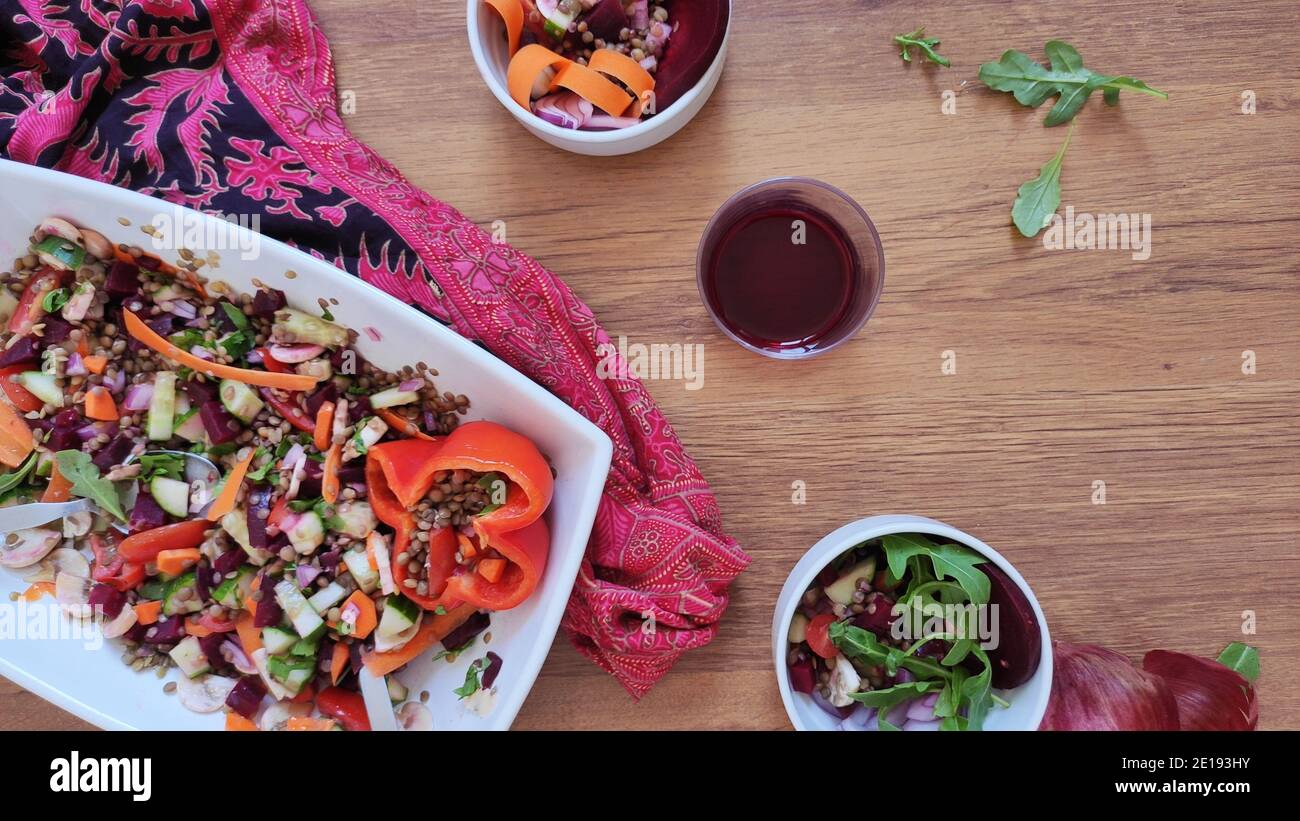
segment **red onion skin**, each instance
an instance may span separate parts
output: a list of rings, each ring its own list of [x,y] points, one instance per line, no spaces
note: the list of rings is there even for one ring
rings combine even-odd
[[[1162,677],[1139,669],[1125,656],[1097,645],[1074,645],[1062,642],[1053,642],[1054,662],[1052,688],[1046,712],[1040,724],[1039,730],[1179,730],[1178,704],[1171,689]]]
[[[1172,692],[1178,707],[1179,728],[1183,730],[1226,731],[1247,731],[1256,729],[1258,722],[1258,705],[1255,689],[1244,677],[1216,661],[1173,651],[1157,650],[1146,653],[1143,660],[1143,670],[1164,680]]]

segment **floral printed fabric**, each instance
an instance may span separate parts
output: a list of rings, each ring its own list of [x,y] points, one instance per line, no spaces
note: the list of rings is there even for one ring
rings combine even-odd
[[[336,109],[333,67],[328,44],[303,0],[0,0],[0,156],[75,173],[210,212],[260,215],[262,233],[297,246],[428,312],[545,386],[604,429],[614,442],[614,461],[589,546],[563,625],[577,648],[613,675],[638,698],[685,652],[710,642],[728,602],[728,586],[749,560],[722,530],[717,501],[642,385],[634,378],[597,378],[597,349],[610,340],[584,304],[537,262],[488,236],[451,207],[410,185],[394,168],[348,133]]]

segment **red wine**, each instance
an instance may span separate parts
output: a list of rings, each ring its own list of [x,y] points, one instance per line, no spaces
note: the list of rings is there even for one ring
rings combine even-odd
[[[722,231],[705,265],[705,294],[720,321],[737,336],[756,347],[778,350],[815,350],[837,340],[855,302],[860,276],[858,255],[840,227],[827,216],[802,206],[777,204],[743,215]]]

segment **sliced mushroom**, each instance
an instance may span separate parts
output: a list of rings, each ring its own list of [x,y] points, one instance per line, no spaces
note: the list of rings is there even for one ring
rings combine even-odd
[[[432,731],[434,727],[432,713],[424,704],[417,701],[409,701],[400,706],[395,713],[399,725],[402,730],[417,731]]]
[[[59,531],[45,528],[30,528],[11,532],[0,543],[0,566],[11,568],[27,567],[41,561],[60,543],[62,537]]]
[[[47,236],[54,235],[78,244],[83,243],[83,233],[75,226],[66,220],[55,217],[48,217],[39,224],[37,231]]]
[[[56,599],[63,611],[75,617],[86,618],[92,615],[92,610],[88,602],[89,595],[92,585],[90,579],[61,572],[55,578]]]
[[[92,255],[101,260],[112,260],[115,256],[113,244],[102,234],[97,231],[82,228],[80,232],[85,249]]]
[[[101,630],[103,637],[108,638],[116,638],[126,634],[137,623],[137,615],[132,605],[126,604],[122,608],[117,617],[103,624]]]
[[[93,523],[93,514],[88,511],[80,511],[66,515],[63,520],[63,534],[65,538],[77,538],[86,535],[90,530]]]
[[[284,701],[279,701],[267,707],[263,712],[259,720],[259,728],[263,731],[282,730],[290,717],[305,717],[311,714],[313,707],[310,703],[296,703]]]
[[[181,674],[177,682],[177,692],[182,706],[196,713],[211,713],[221,709],[236,683],[236,679],[215,675],[203,675],[193,679]]]
[[[50,557],[56,574],[63,573],[87,579],[90,575],[90,565],[86,558],[76,550],[69,548],[59,548],[51,553]]]

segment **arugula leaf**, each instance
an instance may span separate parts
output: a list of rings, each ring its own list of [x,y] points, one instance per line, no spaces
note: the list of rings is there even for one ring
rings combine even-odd
[[[39,454],[34,449],[23,462],[13,471],[0,476],[0,495],[5,494],[19,486],[35,467]]]
[[[900,46],[900,57],[905,62],[912,62],[909,47],[914,46],[918,48],[926,59],[941,66],[950,67],[950,60],[937,52],[935,48],[942,42],[936,38],[924,38],[924,25],[909,33],[893,36],[893,42]]]
[[[996,91],[1010,92],[1020,104],[1035,108],[1055,95],[1057,100],[1043,124],[1049,127],[1065,123],[1074,117],[1094,90],[1102,87],[1106,104],[1116,105],[1121,88],[1169,99],[1167,94],[1131,77],[1098,74],[1084,67],[1081,55],[1074,47],[1061,41],[1052,40],[1045,44],[1044,50],[1052,68],[1045,67],[1021,52],[1013,49],[1005,52],[998,61],[980,65],[979,80]]]
[[[142,454],[138,460],[142,466],[141,481],[151,479],[155,476],[162,476],[173,479],[182,480],[184,476],[184,462],[183,457],[174,454],[160,453]]]
[[[1014,224],[1024,237],[1034,237],[1051,222],[1051,218],[1060,204],[1060,177],[1063,160],[1073,133],[1073,124],[1063,144],[1055,156],[1042,167],[1038,176],[1020,186],[1011,212]]]
[[[910,564],[913,581],[903,599],[910,599],[923,586],[928,586],[932,581],[951,578],[960,586],[971,603],[981,606],[989,601],[990,584],[986,575],[975,566],[986,561],[978,553],[963,546],[949,543],[937,544],[919,534],[892,534],[881,538],[890,572],[896,578],[902,578],[909,566],[909,561],[918,558],[928,558],[938,579],[930,579],[918,562]]]
[[[983,663],[983,668],[980,673],[965,680],[961,687],[961,699],[967,703],[967,720],[969,729],[980,731],[993,703],[991,684],[992,665],[986,652],[981,648],[976,647],[970,652]]]
[[[72,483],[70,491],[73,495],[94,500],[102,510],[123,521],[127,519],[116,487],[111,481],[101,478],[99,468],[94,465],[89,455],[80,451],[66,450],[56,453],[55,458],[58,469],[61,475]]]
[[[62,288],[58,288],[46,294],[42,301],[42,308],[48,313],[52,313],[61,309],[69,300],[69,295],[66,289]]]
[[[844,622],[833,622],[829,628],[829,636],[834,644],[849,658],[862,660],[871,665],[882,665],[892,674],[900,667],[906,668],[920,678],[946,678],[950,675],[949,671],[931,659],[908,654],[897,648],[888,647],[880,643],[874,633]]]
[[[288,508],[294,512],[305,512],[309,510],[313,510],[316,506],[323,503],[323,498],[317,497],[312,499],[296,499],[288,503]]]
[[[882,711],[886,711],[900,703],[914,698],[944,686],[945,682],[936,680],[925,680],[897,684],[889,688],[848,694],[850,698],[869,707],[875,707]]]
[[[224,302],[219,303],[234,326],[239,330],[247,330],[250,325],[248,318],[240,309],[231,303],[222,301]]]
[[[1252,646],[1239,642],[1233,642],[1227,646],[1217,659],[1220,663],[1243,676],[1248,682],[1254,683],[1260,675],[1260,664],[1258,650]]]

